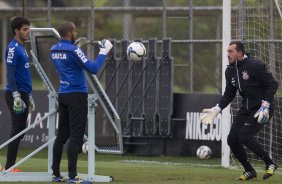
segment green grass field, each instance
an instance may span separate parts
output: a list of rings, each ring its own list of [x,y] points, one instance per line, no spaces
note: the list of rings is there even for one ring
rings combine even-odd
[[[114,181],[110,183],[123,184],[229,184],[242,183],[238,181],[233,180],[242,174],[242,169],[227,169],[220,166],[220,158],[215,158],[207,160],[200,160],[194,157],[166,157],[168,156],[154,157],[128,156],[101,154],[96,154],[96,174],[99,175],[114,176]],[[34,172],[43,172],[47,171],[47,155],[46,151],[42,151],[32,159],[24,163],[20,168],[25,171]],[[258,176],[257,180],[247,181],[247,183],[257,184],[258,183],[279,184],[282,180],[282,174],[279,168],[276,174],[268,180],[262,180],[263,172],[263,167],[258,168]],[[87,155],[81,154],[79,158],[78,167],[78,172],[82,173],[86,173],[87,169]],[[67,166],[66,155],[64,154],[61,166],[61,172],[67,172]],[[0,160],[2,164],[5,160],[5,151],[0,151]],[[25,155],[27,155],[29,150],[21,150],[19,154],[19,158]]]

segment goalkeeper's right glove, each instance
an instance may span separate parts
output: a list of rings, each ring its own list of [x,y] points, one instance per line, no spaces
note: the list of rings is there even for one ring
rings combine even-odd
[[[100,49],[99,54],[107,55],[109,53],[113,46],[111,42],[109,40],[103,39],[103,40],[98,42],[99,44]]]
[[[203,109],[202,112],[205,113],[205,114],[200,117],[202,123],[207,124],[211,124],[213,119],[221,112],[221,110],[219,106],[215,106],[215,107],[208,109]]]
[[[14,100],[13,105],[13,110],[15,113],[15,114],[19,115],[23,113],[24,113],[24,112],[26,108],[26,106],[24,102],[21,98],[21,96],[19,92],[17,91],[13,92],[12,95]]]

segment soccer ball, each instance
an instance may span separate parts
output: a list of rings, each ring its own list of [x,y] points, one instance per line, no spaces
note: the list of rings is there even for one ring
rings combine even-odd
[[[82,152],[86,154],[88,153],[88,142],[85,142],[82,146]]]
[[[197,150],[196,154],[198,158],[205,160],[203,159],[209,159],[211,157],[212,153],[211,149],[207,146],[200,146]]]
[[[127,48],[127,53],[128,59],[134,62],[136,62],[141,61],[146,54],[146,49],[144,45],[140,42],[133,42],[129,44]]]

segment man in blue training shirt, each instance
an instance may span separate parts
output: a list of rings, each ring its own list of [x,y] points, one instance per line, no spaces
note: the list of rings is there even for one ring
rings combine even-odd
[[[6,61],[7,77],[8,82],[5,93],[5,97],[6,103],[10,111],[11,115],[12,123],[12,127],[10,137],[14,136],[26,128],[26,123],[28,115],[29,109],[33,111],[35,107],[33,99],[31,95],[32,87],[32,82],[31,78],[30,69],[29,57],[23,45],[25,41],[29,39],[30,29],[30,24],[29,20],[23,17],[15,17],[11,23],[11,28],[14,35],[14,39],[10,42],[7,48],[5,57]],[[8,145],[7,158],[5,168],[6,170],[15,164],[16,159],[19,145],[20,141],[24,135],[22,135],[13,141]],[[21,172],[17,167],[11,171],[14,172]]]
[[[102,66],[106,58],[106,56],[113,46],[109,40],[103,40],[99,42],[100,46],[100,51],[95,61],[91,61],[79,47],[74,45],[77,33],[75,24],[71,22],[64,22],[59,25],[58,30],[62,40],[57,44],[53,45],[50,51],[50,58],[53,63],[54,64],[60,79],[60,83],[58,99],[59,105],[59,123],[57,136],[53,148],[53,162],[52,167],[53,173],[52,182],[58,182],[65,181],[65,178],[60,175],[60,165],[64,144],[69,140],[67,149],[68,161],[68,178],[66,179],[67,183],[82,183],[84,180],[77,175],[77,164],[78,154],[81,148],[87,120],[88,108],[87,104],[88,92],[84,71],[85,70],[93,74],[97,73]]]

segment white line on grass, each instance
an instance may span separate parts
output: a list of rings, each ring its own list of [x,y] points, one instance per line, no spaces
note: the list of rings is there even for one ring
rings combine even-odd
[[[172,165],[181,166],[198,167],[215,168],[220,168],[223,166],[216,164],[207,164],[189,163],[184,163],[166,162],[155,161],[139,160],[120,160],[116,162],[126,163],[130,163],[145,164],[163,165]],[[242,168],[238,167],[230,167],[225,169],[238,170],[242,170]],[[255,167],[258,172],[264,173],[266,171],[262,170],[260,169],[262,168]],[[282,174],[282,172],[276,171],[275,174]]]
[[[203,164],[187,163],[183,163],[167,162],[154,161],[140,160],[121,160],[117,162],[129,163],[132,163],[147,164],[169,165],[173,165],[186,166],[190,166],[195,167],[193,166],[206,167],[213,167],[211,168],[217,167],[221,167],[221,165],[215,165],[207,164]]]

